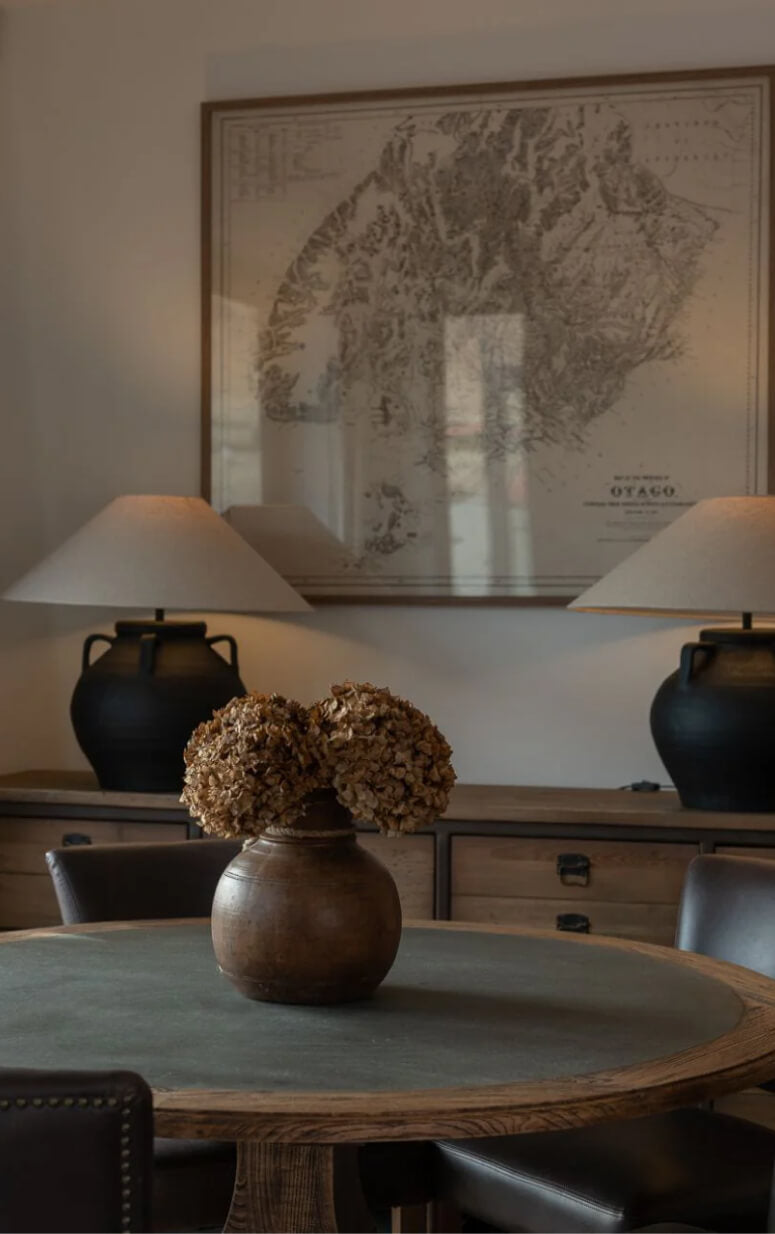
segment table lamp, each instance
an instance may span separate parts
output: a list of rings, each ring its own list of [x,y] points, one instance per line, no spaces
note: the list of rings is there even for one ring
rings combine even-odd
[[[697,809],[727,811],[775,811],[775,627],[752,628],[752,614],[775,614],[775,496],[714,498],[699,501],[568,605],[574,610],[694,617],[741,614],[741,624],[701,630],[698,641],[685,644],[681,651],[679,666],[661,685],[652,704],[650,717],[653,740],[684,806]]]
[[[234,696],[247,692],[239,676],[236,641],[229,635],[207,636],[204,621],[165,621],[165,609],[246,612],[301,612],[311,606],[201,498],[127,495],[116,498],[53,552],[3,593],[6,600],[155,610],[153,619],[116,621],[114,635],[90,634],[84,642],[81,674],[72,697],[71,716],[76,736],[103,789],[145,792],[180,792],[184,767],[181,753],[193,729]],[[100,641],[109,644],[109,650],[91,663],[92,646]],[[228,661],[213,649],[218,642],[228,645]]]

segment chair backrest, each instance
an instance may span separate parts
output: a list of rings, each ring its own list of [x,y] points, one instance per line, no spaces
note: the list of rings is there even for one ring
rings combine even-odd
[[[676,937],[676,947],[734,963],[775,978],[775,860],[731,856],[703,855],[694,858],[689,865],[682,889]]]
[[[242,847],[240,840],[192,840],[180,842],[66,846],[49,851],[46,858],[64,923],[209,916],[216,886],[226,866]]]
[[[140,1076],[128,1071],[80,1072],[0,1069],[0,1230],[25,1234],[146,1231],[151,1229],[151,1183],[153,1163],[153,1115],[150,1089]]]

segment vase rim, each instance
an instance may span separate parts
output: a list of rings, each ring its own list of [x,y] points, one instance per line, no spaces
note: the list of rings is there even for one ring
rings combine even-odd
[[[274,838],[334,838],[340,835],[354,834],[354,825],[351,813],[337,798],[335,789],[331,786],[309,792],[302,798],[297,816],[290,821],[281,824],[271,823],[262,834]]]

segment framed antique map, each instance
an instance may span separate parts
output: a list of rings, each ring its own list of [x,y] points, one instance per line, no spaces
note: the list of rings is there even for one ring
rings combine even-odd
[[[203,488],[207,497],[291,583],[309,597],[336,599],[546,600],[576,595],[700,497],[767,492],[770,442],[770,197],[773,70],[737,70],[207,103],[203,106],[204,410]]]

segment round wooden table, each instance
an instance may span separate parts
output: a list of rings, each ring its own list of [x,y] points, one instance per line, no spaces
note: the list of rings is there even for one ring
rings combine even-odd
[[[373,999],[335,1007],[303,1007],[253,1002],[240,995],[216,969],[207,922],[130,923],[19,932],[0,937],[0,1030],[6,1067],[129,1068],[144,1076],[154,1091],[156,1130],[163,1136],[238,1140],[237,1180],[227,1230],[310,1231],[369,1228],[356,1204],[343,1214],[335,1199],[334,1174],[353,1161],[355,1145],[363,1141],[468,1137],[557,1129],[680,1106],[775,1075],[775,982],[743,969],[682,952],[622,940],[441,923],[405,927],[397,962]]]

